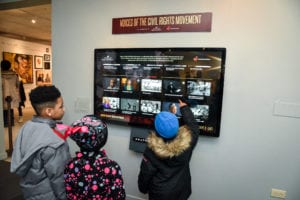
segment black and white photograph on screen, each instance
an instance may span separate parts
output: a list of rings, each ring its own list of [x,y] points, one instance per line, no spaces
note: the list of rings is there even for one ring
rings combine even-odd
[[[109,75],[118,75],[119,73],[118,74],[120,67],[120,65],[118,64],[104,64],[103,66],[103,70],[102,74],[106,76]]]
[[[102,104],[102,105],[105,111],[107,109],[112,109],[114,110],[119,109],[119,98],[115,97],[103,97]]]
[[[178,77],[185,78],[186,74],[185,69],[186,69],[186,65],[164,65],[164,77],[171,78],[176,78]]]
[[[155,114],[160,112],[161,110],[161,102],[159,101],[145,100],[141,100],[140,105],[140,111],[144,113],[150,113]]]
[[[144,92],[148,92],[161,93],[162,91],[162,80],[156,79],[142,79],[141,82],[141,91]]]
[[[143,71],[143,75],[144,77],[157,78],[161,77],[162,73],[162,69],[163,65],[161,64],[148,64],[142,67]]]
[[[121,66],[123,67],[122,68],[123,70],[122,75],[134,77],[139,77],[143,75],[143,72],[141,66],[140,68],[140,64],[125,64]]]
[[[103,82],[104,88],[104,90],[113,91],[119,90],[120,80],[120,78],[112,77],[105,77],[103,78],[104,84]]]
[[[121,98],[121,110],[123,111],[127,111],[138,112],[139,110],[139,100],[137,99]]]
[[[163,86],[164,92],[165,94],[170,96],[174,95],[178,96],[176,95],[182,95],[183,93],[183,88],[184,88],[183,86],[185,82],[180,80],[163,80]]]
[[[200,122],[207,120],[209,116],[209,105],[202,105],[196,104],[198,105],[192,105],[190,106],[191,110],[193,113],[196,119],[202,121]]]
[[[198,80],[194,81],[195,80],[191,80],[187,81],[187,94],[190,95],[208,96],[210,96],[211,90],[211,82],[207,81]]]
[[[168,111],[176,115],[177,116],[181,116],[180,108],[179,107],[179,103],[173,102],[169,102],[169,101],[167,102],[163,102],[162,107],[162,111]]]

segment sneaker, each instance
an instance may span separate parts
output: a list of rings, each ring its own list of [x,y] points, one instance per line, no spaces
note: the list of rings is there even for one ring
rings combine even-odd
[[[21,123],[23,122],[23,116],[19,116],[19,118],[18,122]]]

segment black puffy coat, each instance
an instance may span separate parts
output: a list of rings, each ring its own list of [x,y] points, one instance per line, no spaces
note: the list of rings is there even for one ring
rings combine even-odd
[[[170,141],[165,141],[154,132],[150,133],[148,140],[148,145],[144,153],[144,157],[141,163],[139,176],[138,177],[138,182],[139,190],[143,193],[149,193],[149,200],[187,200],[191,193],[191,179],[189,163],[192,155],[193,150],[197,142],[199,134],[199,128],[194,118],[193,114],[188,106],[181,107],[182,118],[185,124],[186,125],[180,127],[177,136]]]

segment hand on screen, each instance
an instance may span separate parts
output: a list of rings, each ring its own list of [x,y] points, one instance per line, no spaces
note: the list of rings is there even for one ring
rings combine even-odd
[[[187,104],[180,99],[178,100],[179,102],[179,106],[180,108],[187,105]]]

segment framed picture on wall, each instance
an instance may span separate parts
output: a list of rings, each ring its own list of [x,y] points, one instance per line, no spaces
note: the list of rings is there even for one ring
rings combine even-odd
[[[7,60],[11,62],[11,66],[12,70],[16,72],[22,80],[24,84],[31,83],[33,83],[33,57],[32,55],[22,54],[17,53],[3,52],[3,59]]]
[[[50,54],[44,54],[44,61],[50,61],[51,59],[51,58]]]
[[[51,69],[51,63],[49,62],[44,62],[44,69],[49,70]]]
[[[35,69],[43,69],[43,57],[41,56],[37,56],[33,57],[35,58]]]
[[[51,72],[42,70],[36,70],[36,78],[35,76],[36,81],[36,85],[48,85],[52,84],[52,76]]]

